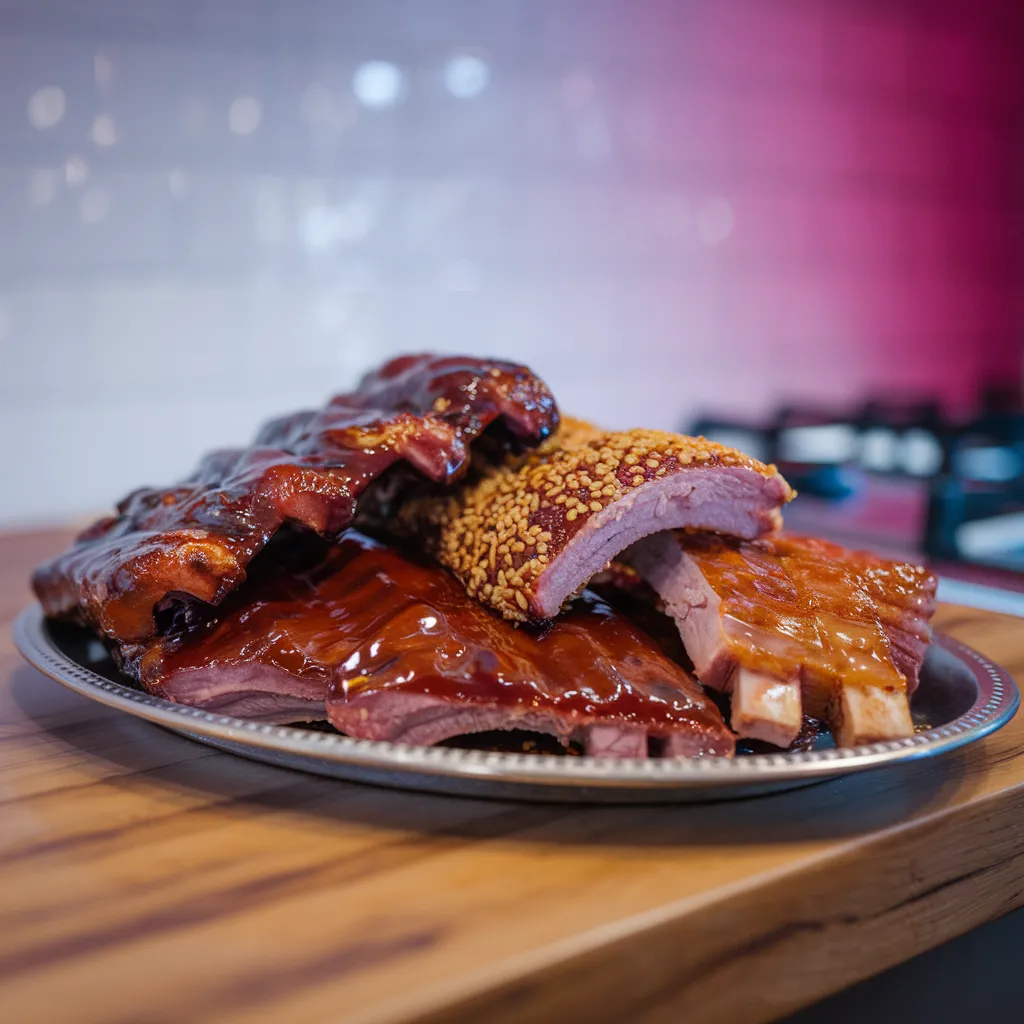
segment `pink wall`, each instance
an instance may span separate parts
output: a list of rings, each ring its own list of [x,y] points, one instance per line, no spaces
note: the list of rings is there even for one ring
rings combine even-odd
[[[733,208],[734,230],[696,278],[682,283],[676,300],[660,310],[666,339],[681,308],[704,307],[731,364],[739,366],[748,391],[708,405],[764,405],[771,397],[792,392],[844,401],[871,387],[934,391],[955,407],[970,402],[983,379],[1020,379],[1024,320],[1024,264],[1021,259],[1021,115],[1024,104],[1024,3],[907,4],[813,0],[787,3],[726,0],[694,4],[661,3],[646,23],[632,20],[632,8],[607,9],[609,39],[628,41],[653,78],[625,83],[621,101],[647,113],[637,132],[652,175],[713,183]]]
[[[177,478],[210,446],[245,442],[266,416],[321,401],[387,355],[412,349],[485,352],[520,358],[548,378],[566,410],[614,425],[672,427],[704,410],[760,417],[784,399],[853,404],[873,389],[935,392],[956,409],[968,406],[982,380],[1021,376],[1021,226],[1022,0],[389,0],[77,0],[3,0],[0,4],[0,435],[20,438],[0,451],[0,523],[98,510],[132,486]],[[360,93],[361,75],[383,71],[385,96]],[[476,81],[449,77],[468,58]]]

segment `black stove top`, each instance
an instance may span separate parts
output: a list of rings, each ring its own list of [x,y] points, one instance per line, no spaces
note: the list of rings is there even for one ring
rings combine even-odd
[[[988,395],[978,414],[958,421],[946,418],[933,401],[873,399],[848,415],[805,406],[784,406],[763,425],[706,417],[688,425],[687,430],[741,448],[761,459],[776,463],[800,494],[786,512],[787,528],[893,554],[923,558],[953,573],[1024,591],[1024,412],[1010,408],[1006,397]]]

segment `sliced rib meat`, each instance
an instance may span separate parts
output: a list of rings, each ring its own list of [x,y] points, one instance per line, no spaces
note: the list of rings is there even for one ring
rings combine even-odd
[[[646,430],[604,433],[573,420],[569,426],[528,456],[487,469],[451,496],[406,502],[391,526],[416,535],[464,584],[469,594],[513,621],[550,619],[622,550],[649,534],[680,528],[717,532],[743,538],[755,538],[780,528],[782,506],[793,493],[774,467],[764,465],[735,450],[698,438]]]
[[[676,622],[698,677],[705,685],[732,693],[732,727],[739,734],[787,747],[800,730],[803,712],[828,719],[839,746],[905,737],[913,733],[908,700],[917,684],[919,670],[931,635],[929,619],[935,608],[936,579],[927,569],[907,563],[896,563],[816,539],[786,536],[746,543],[713,537],[666,533],[645,539],[626,554],[629,561],[655,589]]]
[[[256,660],[248,663],[198,666],[191,670],[168,673],[167,677],[153,680],[149,688],[154,694],[179,703],[234,717],[280,724],[318,721],[326,718],[325,705],[326,681],[322,676],[300,676]]]
[[[265,425],[250,448],[217,452],[205,458],[194,475],[175,487],[137,490],[121,501],[116,514],[88,528],[64,554],[35,572],[32,583],[48,615],[73,618],[120,642],[143,640],[159,631],[155,613],[167,621],[191,609],[190,600],[216,605],[245,578],[247,565],[284,523],[297,523],[325,535],[335,535],[352,521],[357,500],[365,488],[389,467],[402,460],[431,480],[450,483],[468,468],[469,444],[499,417],[510,434],[526,443],[538,443],[558,425],[557,411],[548,388],[526,368],[511,363],[424,355],[395,359],[364,378],[356,392],[335,397],[321,410],[296,413]]]
[[[731,755],[735,743],[717,710],[688,673],[665,656],[655,642],[593,594],[585,594],[564,617],[542,628],[511,626],[469,598],[460,584],[441,568],[349,531],[320,561],[301,571],[279,559],[265,580],[254,579],[225,603],[217,619],[188,634],[124,647],[124,665],[151,691],[173,700],[232,713],[251,707],[262,720],[284,722],[323,716],[348,735],[428,745],[467,733],[525,729],[581,741],[593,756],[646,756],[648,736],[670,739],[679,756]]]

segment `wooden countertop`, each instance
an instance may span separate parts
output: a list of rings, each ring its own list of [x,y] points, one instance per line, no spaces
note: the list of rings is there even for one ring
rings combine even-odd
[[[29,598],[25,578],[31,566],[64,543],[58,533],[0,537],[0,1016],[11,1022],[318,1021],[767,1021],[1024,904],[1024,714],[995,736],[954,755],[765,798],[706,806],[596,808],[521,805],[411,794],[309,777],[223,755],[79,698],[20,662],[6,627]],[[937,624],[1024,678],[1024,621],[947,605]]]

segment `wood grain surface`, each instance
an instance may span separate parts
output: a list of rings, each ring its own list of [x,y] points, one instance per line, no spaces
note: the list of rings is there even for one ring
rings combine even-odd
[[[0,1021],[122,1024],[230,1021],[768,1021],[1024,904],[1024,716],[968,751],[775,796],[705,806],[592,808],[523,805],[404,793],[309,777],[221,754],[80,698],[23,664],[10,642],[9,622],[29,599],[25,578],[31,566],[63,544],[63,534],[0,536]],[[1024,621],[947,605],[938,612],[938,625],[1024,678]]]

